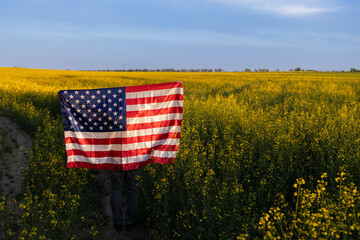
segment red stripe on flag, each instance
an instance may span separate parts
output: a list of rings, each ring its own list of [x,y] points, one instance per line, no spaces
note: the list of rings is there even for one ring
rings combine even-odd
[[[100,145],[121,144],[128,144],[142,142],[161,140],[169,138],[174,139],[179,139],[180,137],[180,132],[167,132],[169,133],[159,134],[149,135],[133,137],[125,138],[98,138],[100,139],[94,138],[83,138],[69,137],[65,138],[65,144],[69,144],[73,143],[83,145]]]
[[[155,103],[171,101],[178,100],[183,100],[183,95],[181,94],[171,94],[173,95],[160,96],[148,97],[142,98],[126,99],[126,105],[133,105],[142,104]]]
[[[151,158],[146,161],[127,164],[96,164],[85,162],[81,162],[71,161],[67,163],[67,168],[80,168],[99,169],[107,170],[122,171],[126,171],[141,168],[146,165],[150,163],[171,164],[175,163],[174,162],[175,158],[165,158],[153,157],[155,158]]]
[[[182,113],[183,111],[183,107],[171,107],[169,108],[156,109],[148,110],[134,111],[130,111],[126,113],[128,119],[129,118],[142,117],[151,116],[168,114],[175,113]]]
[[[155,84],[136,86],[133,86],[125,87],[127,93],[134,92],[150,91],[155,90],[159,90],[175,88],[180,87],[178,88],[183,88],[181,82],[173,82],[169,83],[165,83]]]
[[[67,150],[67,156],[70,156],[74,155],[79,156],[83,156],[89,158],[96,158],[113,157],[122,158],[127,157],[131,157],[141,155],[146,155],[151,154],[151,152],[155,150],[164,151],[177,151],[179,147],[179,145],[160,145],[158,146],[154,146],[150,148],[138,149],[131,150],[125,151],[84,151],[77,149],[73,149]]]

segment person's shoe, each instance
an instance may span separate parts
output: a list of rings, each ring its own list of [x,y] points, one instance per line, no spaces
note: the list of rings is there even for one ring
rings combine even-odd
[[[115,224],[114,222],[114,226],[113,224],[115,231],[119,233],[120,231],[121,233],[123,229],[123,225],[121,224]]]
[[[134,230],[137,226],[137,224],[135,223],[131,224],[126,224],[126,231],[130,231]]]

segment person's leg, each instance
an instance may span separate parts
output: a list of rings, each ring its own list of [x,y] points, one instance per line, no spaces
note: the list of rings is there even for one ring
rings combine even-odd
[[[126,171],[126,176],[125,180],[127,188],[127,203],[126,222],[127,230],[131,230],[130,228],[135,225],[136,221],[136,216],[138,205],[139,194],[138,187],[138,181],[137,176],[141,175],[140,174],[140,169],[135,169],[137,170]]]
[[[113,220],[114,226],[117,231],[122,229],[123,222],[122,213],[122,195],[124,183],[125,172],[121,171],[111,171],[111,197],[110,199],[111,207],[113,215]]]

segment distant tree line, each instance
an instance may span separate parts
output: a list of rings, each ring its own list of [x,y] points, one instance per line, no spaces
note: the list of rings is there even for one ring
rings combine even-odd
[[[350,71],[351,72],[360,72],[360,69],[351,68]]]
[[[117,72],[224,72],[224,70],[220,68],[212,69],[203,68],[201,69],[179,69],[168,68],[164,69],[121,69],[109,70],[111,69],[103,70],[84,70],[87,71],[98,71]],[[261,68],[252,70],[248,68],[244,68],[244,72],[270,72],[270,70],[269,69]],[[306,70],[299,67],[293,69],[289,69],[290,72],[294,71],[298,72],[298,71],[319,72],[323,72],[318,70],[306,69]],[[349,72],[360,72],[360,69],[358,69],[351,67],[353,68],[350,68]],[[342,70],[333,70],[330,72],[346,72],[348,71]],[[274,71],[278,72],[282,70],[277,69]],[[232,71],[235,72],[242,72],[240,71]]]
[[[299,71],[316,72],[321,72],[323,71],[308,69],[303,69],[299,67],[296,68],[287,70],[291,72],[296,71],[296,72]],[[270,72],[270,70],[268,69],[254,69],[253,72]],[[360,72],[360,69],[352,68],[350,68],[349,72]],[[245,67],[244,72],[252,72],[252,71],[251,69]],[[333,70],[330,72],[347,72],[344,70]],[[277,69],[274,71],[278,72],[281,70]],[[328,72],[330,71],[326,71],[324,72]]]
[[[93,70],[96,71],[123,72],[223,72],[224,70],[220,68],[214,69],[205,69],[207,68],[199,69],[174,69],[170,68],[168,69],[121,69],[109,70],[111,69],[105,70]]]

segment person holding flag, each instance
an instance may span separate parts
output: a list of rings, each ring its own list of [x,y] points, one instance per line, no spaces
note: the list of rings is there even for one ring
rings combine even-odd
[[[113,225],[116,232],[121,232],[123,229],[122,196],[125,184],[127,189],[127,200],[126,217],[125,221],[126,225],[126,230],[129,231],[133,230],[136,226],[136,216],[138,205],[139,197],[138,182],[138,178],[140,174],[140,169],[134,169],[136,170],[122,171],[111,171],[111,196],[110,201],[113,214]]]
[[[111,206],[113,213],[113,221],[115,230],[119,232],[123,230],[121,204],[123,187],[127,186],[127,199],[126,230],[132,230],[136,225],[136,215],[139,198],[138,187],[138,178],[140,174],[140,168],[150,163],[173,164],[179,147],[183,107],[183,88],[181,82],[172,82],[148,85],[112,88],[81,90],[65,90],[59,91],[59,95],[64,131],[67,156],[67,168],[79,167],[83,168],[111,170]]]

